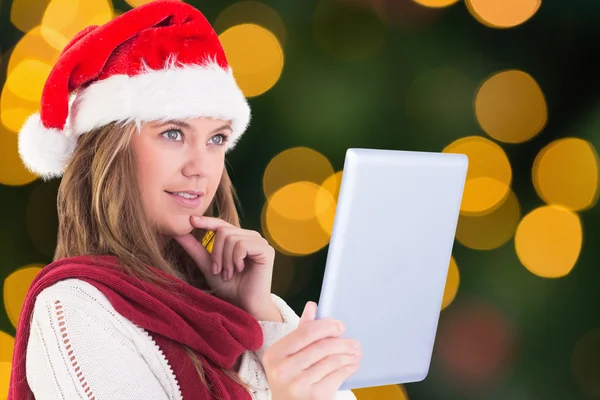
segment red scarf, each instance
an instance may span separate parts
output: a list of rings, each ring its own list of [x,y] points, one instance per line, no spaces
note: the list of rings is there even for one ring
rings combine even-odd
[[[178,381],[184,399],[213,399],[247,400],[251,398],[248,392],[222,372],[220,368],[231,369],[245,350],[255,351],[262,346],[263,334],[257,320],[242,310],[214,296],[210,295],[152,267],[159,276],[167,279],[174,290],[167,290],[126,274],[119,267],[117,259],[109,256],[93,257],[84,256],[59,260],[43,268],[33,281],[22,308],[16,336],[8,400],[25,400],[33,397],[26,379],[25,359],[30,326],[30,319],[37,295],[44,289],[61,280],[71,278],[81,279],[95,286],[108,298],[116,311],[149,333],[164,353]],[[212,392],[202,383],[190,359],[180,344],[184,344],[195,351],[201,361]]]

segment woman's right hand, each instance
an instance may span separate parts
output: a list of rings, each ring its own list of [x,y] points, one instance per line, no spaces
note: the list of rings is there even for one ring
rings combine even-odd
[[[342,383],[350,376],[358,370],[361,355],[359,343],[355,340],[347,338],[339,338],[343,333],[342,324],[338,321],[330,319],[315,320],[317,304],[313,302],[308,302],[302,314],[298,328],[275,343],[264,353],[263,362],[273,400],[333,400]]]

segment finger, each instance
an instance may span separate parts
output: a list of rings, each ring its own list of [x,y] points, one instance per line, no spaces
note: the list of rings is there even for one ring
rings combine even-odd
[[[174,237],[174,238],[181,246],[191,257],[205,275],[210,273],[211,262],[211,256],[206,249],[192,234],[186,234],[186,235]]]
[[[244,269],[245,265],[244,259],[248,256],[248,251],[246,243],[242,239],[236,243],[236,244],[232,252],[232,261],[237,272],[241,273]]]
[[[282,360],[298,352],[316,341],[330,337],[337,337],[345,332],[338,321],[331,319],[312,320],[301,321],[297,329],[285,336],[271,346],[276,347],[276,353]],[[307,315],[306,319],[312,316]],[[313,312],[309,310],[308,313]]]
[[[233,277],[234,267],[235,269],[233,255],[236,245],[240,243],[244,238],[244,236],[233,234],[228,234],[224,241],[222,258],[223,272],[223,276],[225,281],[229,280]]]
[[[298,387],[311,387],[311,393],[333,393],[337,392],[342,383],[352,375],[357,372],[360,366],[360,358],[344,355],[342,356],[331,356],[324,359],[320,362],[304,372],[292,386],[298,385]]]
[[[325,357],[344,354],[347,355],[357,355],[361,354],[359,342],[354,339],[346,338],[324,338],[326,339],[319,340],[306,347],[300,351],[288,357],[284,363],[288,362],[303,369],[308,369],[317,363]]]
[[[317,306],[318,305],[314,302],[310,301],[306,303],[306,304],[300,319],[300,323],[313,320],[316,318]]]
[[[227,227],[223,228],[219,228],[215,230],[215,234],[213,242],[213,249],[211,254],[213,266],[212,266],[214,274],[218,274],[223,273],[223,264],[222,266],[224,246],[227,236],[235,232],[236,228]],[[225,278],[225,275],[222,276]]]
[[[198,228],[215,231],[220,228],[235,228],[235,226],[219,218],[204,216],[192,216],[191,219],[192,225]]]

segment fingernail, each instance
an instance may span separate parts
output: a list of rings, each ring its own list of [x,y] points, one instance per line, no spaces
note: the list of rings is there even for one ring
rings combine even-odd
[[[193,219],[196,221],[200,221],[201,219],[201,217],[197,216],[193,216]]]
[[[217,271],[218,267],[216,263],[212,263],[212,273],[216,275],[217,273]]]
[[[338,323],[338,329],[340,333],[344,332],[345,330],[345,325],[343,323],[339,322]]]

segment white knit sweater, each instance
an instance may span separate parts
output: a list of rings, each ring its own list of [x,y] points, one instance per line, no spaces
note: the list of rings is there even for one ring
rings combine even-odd
[[[161,350],[147,332],[116,312],[104,294],[87,282],[69,278],[44,289],[36,299],[26,357],[26,373],[28,382],[37,400],[55,399],[114,400],[178,400],[182,398],[177,380]],[[273,299],[285,322],[259,321],[264,335],[263,347],[255,352],[244,352],[239,372],[240,377],[253,388],[251,392],[253,399],[270,399],[270,393],[261,360],[266,349],[298,326],[299,316],[280,298],[273,294]],[[356,400],[354,394],[350,390],[337,392],[336,400]]]

